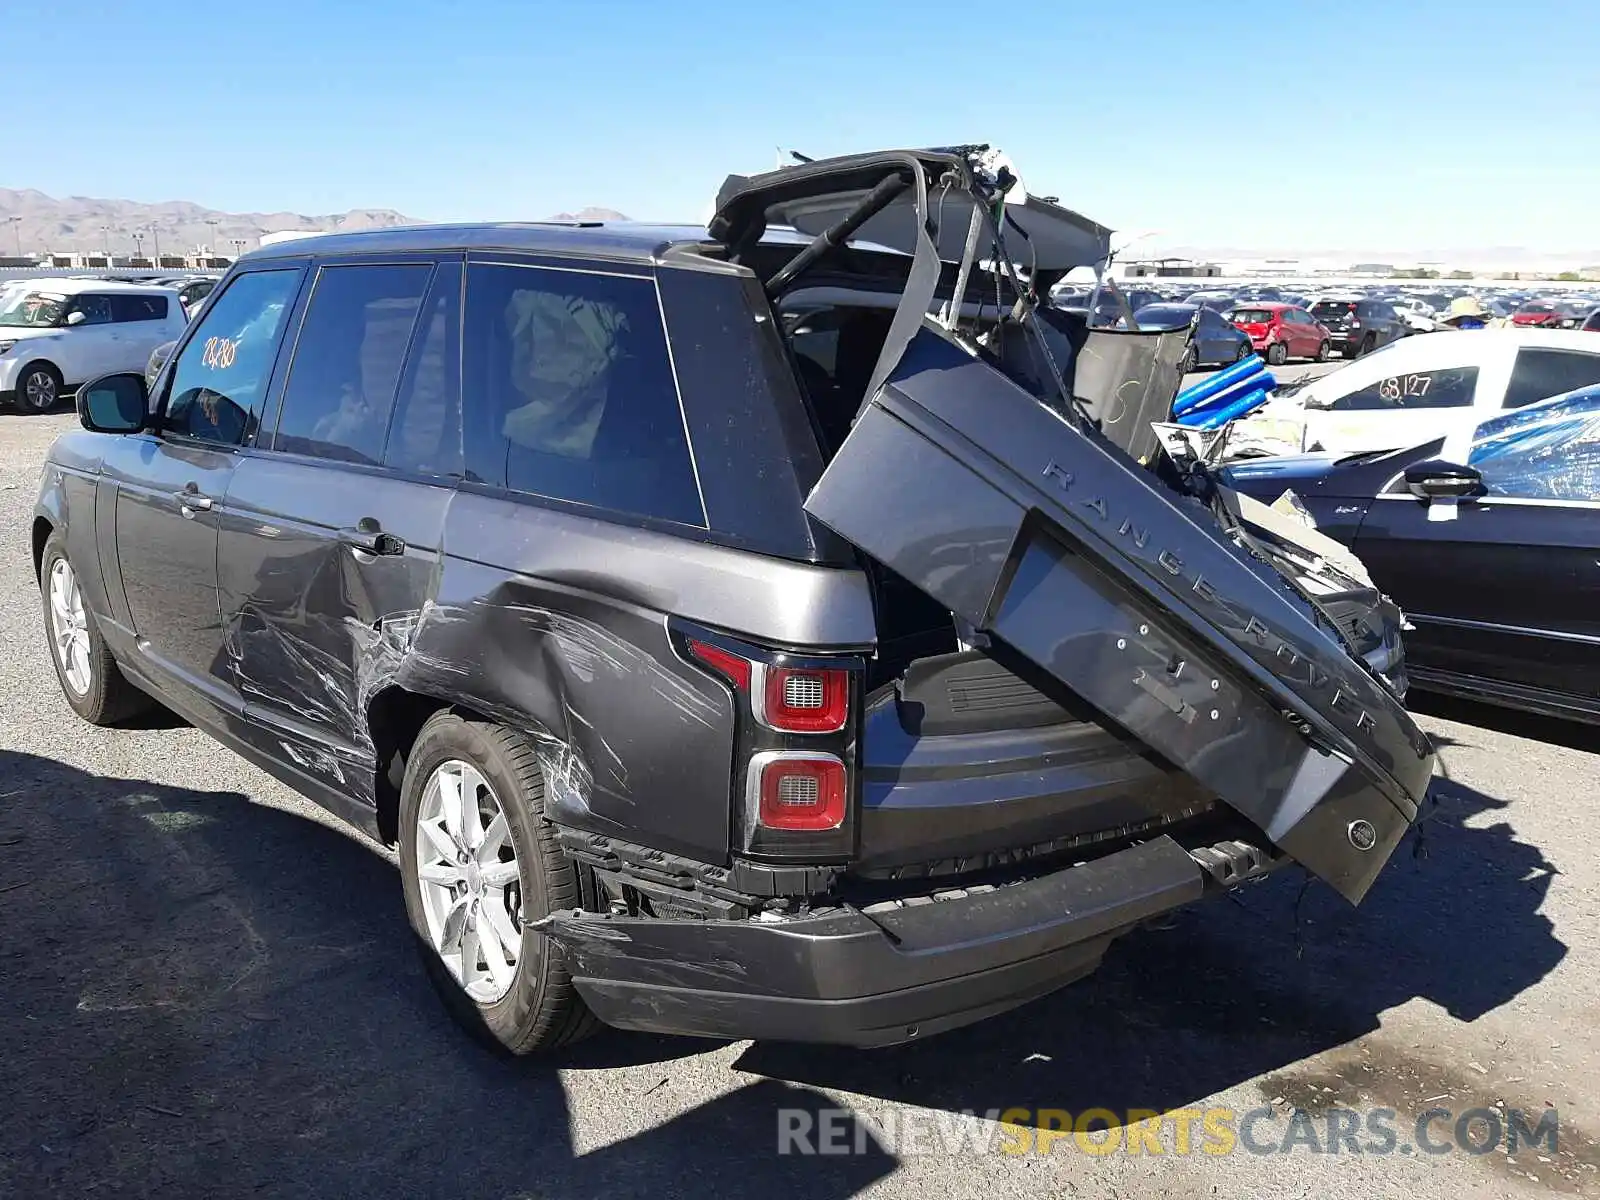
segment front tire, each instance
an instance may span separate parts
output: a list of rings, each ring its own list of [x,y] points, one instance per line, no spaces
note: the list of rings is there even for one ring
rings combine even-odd
[[[71,708],[83,719],[97,726],[112,726],[153,706],[153,701],[126,679],[107,648],[84,598],[78,576],[66,555],[63,534],[56,532],[47,541],[41,561],[40,583],[45,625],[51,657],[64,696]]]
[[[1234,364],[1242,362],[1253,353],[1253,349],[1250,343],[1247,341],[1238,346],[1234,360]]]
[[[583,908],[579,869],[564,855],[544,814],[544,773],[530,741],[500,725],[467,719],[446,709],[426,722],[408,759],[399,805],[400,863],[406,908],[428,976],[456,1020],[493,1048],[519,1055],[547,1051],[572,1043],[599,1027],[575,989],[558,947],[526,926],[556,910]]]
[[[1194,372],[1199,367],[1199,357],[1197,349],[1192,343],[1186,350],[1180,365],[1180,375],[1187,375]]]
[[[45,413],[54,408],[60,401],[63,389],[63,381],[60,372],[49,362],[37,361],[27,365],[18,376],[15,395],[17,407],[24,412],[35,413]]]

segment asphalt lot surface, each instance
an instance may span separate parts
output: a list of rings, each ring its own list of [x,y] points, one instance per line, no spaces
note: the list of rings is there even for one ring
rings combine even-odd
[[[1077,1196],[1438,1197],[1600,1193],[1600,874],[1594,829],[1600,821],[1600,731],[1419,698],[1444,774],[1421,858],[1409,839],[1359,910],[1290,871],[1120,941],[1096,976],[1022,1010],[919,1044],[874,1053],[603,1034],[552,1062],[497,1060],[456,1032],[428,987],[406,931],[397,874],[385,855],[175,718],[105,731],[78,722],[61,698],[47,656],[26,536],[42,455],[72,416],[27,417],[0,412],[0,681],[0,1097],[0,1195],[601,1197],[779,1195],[815,1198]],[[1299,1106],[1319,1121],[1336,1107],[1398,1109],[1399,1142],[1409,1146],[1414,1113],[1433,1107],[1559,1110],[1559,1148],[1466,1154],[1283,1153],[1181,1154],[1090,1154],[1066,1138],[1047,1155],[948,1150],[925,1135],[963,1110],[1232,1108],[1237,1114],[1272,1104],[1253,1141],[1278,1145]],[[866,1133],[859,1155],[779,1156],[779,1111],[835,1109]],[[881,1146],[876,1135],[897,1123],[922,1135]]]

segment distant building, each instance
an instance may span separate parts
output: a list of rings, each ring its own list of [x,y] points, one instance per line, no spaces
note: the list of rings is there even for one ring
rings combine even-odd
[[[1221,269],[1216,263],[1203,263],[1188,259],[1171,257],[1149,260],[1135,260],[1123,264],[1123,278],[1163,277],[1186,278],[1202,277],[1207,278],[1221,276]]]
[[[1359,263],[1351,266],[1348,272],[1352,275],[1387,277],[1395,273],[1397,267],[1393,264],[1375,263]]]

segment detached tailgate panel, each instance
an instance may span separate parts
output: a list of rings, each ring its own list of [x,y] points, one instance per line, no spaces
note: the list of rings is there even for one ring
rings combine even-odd
[[[1397,700],[1348,655],[1306,602],[1270,569],[1229,545],[1211,518],[1064,421],[1002,375],[924,330],[861,417],[808,500],[807,511],[1146,743],[1262,828],[1277,844],[1352,900],[1360,899],[1415,815],[1432,770],[1432,750]],[[1373,826],[1374,845],[1358,850],[1347,833],[1356,820]]]

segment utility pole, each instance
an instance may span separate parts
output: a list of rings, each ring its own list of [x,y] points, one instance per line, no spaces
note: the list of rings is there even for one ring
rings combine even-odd
[[[158,231],[155,226],[151,226],[149,230],[153,243],[153,261],[155,266],[158,271],[161,267],[161,260]]]
[[[142,244],[144,239],[144,235],[142,231],[134,230],[131,235],[135,249],[135,257],[139,259],[143,259],[142,248]]]
[[[219,219],[211,218],[213,219],[206,219],[206,224],[211,227],[211,235],[210,242],[207,249],[207,258],[211,258],[216,256],[218,252],[217,246],[218,228],[220,224]]]
[[[110,233],[113,231],[111,226],[107,225],[100,226],[103,236],[103,241],[104,253],[107,268],[111,267],[111,262]]]
[[[235,251],[235,261],[242,253],[243,249],[247,244],[248,239],[240,238],[231,238],[229,240]]]
[[[21,216],[12,216],[8,218],[13,228],[15,234],[17,255],[18,259],[22,259],[22,252],[20,234]]]

